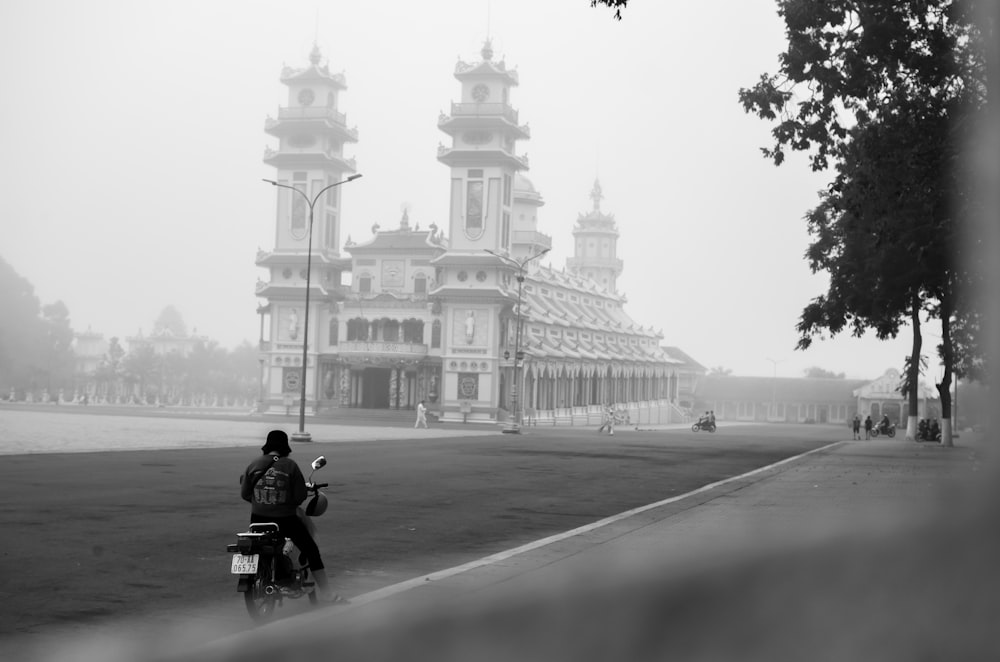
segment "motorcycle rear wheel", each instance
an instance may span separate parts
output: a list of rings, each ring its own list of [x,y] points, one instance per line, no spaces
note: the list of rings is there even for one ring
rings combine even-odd
[[[271,620],[277,608],[279,594],[272,580],[272,568],[274,561],[272,556],[260,564],[251,584],[244,594],[246,610],[254,621],[261,622]],[[269,586],[272,590],[269,594],[267,591]]]
[[[716,430],[717,429],[715,424],[710,424],[708,428],[708,431],[712,433],[714,433]]]
[[[895,429],[893,428],[889,428],[886,434],[887,434],[888,437],[893,438],[895,437]]]

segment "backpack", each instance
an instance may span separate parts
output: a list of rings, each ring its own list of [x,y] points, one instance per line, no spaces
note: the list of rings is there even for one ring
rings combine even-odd
[[[290,503],[290,496],[291,487],[289,474],[276,466],[279,459],[276,455],[272,457],[272,463],[267,469],[254,472],[252,494],[253,503],[265,505],[285,505]]]

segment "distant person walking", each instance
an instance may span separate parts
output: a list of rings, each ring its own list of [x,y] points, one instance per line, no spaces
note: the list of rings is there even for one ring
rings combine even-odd
[[[873,426],[873,422],[869,414],[864,421],[865,432],[865,436],[866,440],[871,440],[871,433]]]
[[[429,428],[426,419],[426,414],[427,410],[424,403],[426,401],[422,400],[418,404],[416,409],[417,415],[416,421],[414,427],[416,429],[422,424],[424,428]]]
[[[861,423],[860,416],[856,414],[854,418],[852,423],[853,433],[853,440],[860,440],[860,433]]]
[[[604,413],[604,417],[601,425],[598,430],[598,433],[602,433],[604,429],[608,429],[610,435],[614,436],[615,412],[614,406],[608,405]]]

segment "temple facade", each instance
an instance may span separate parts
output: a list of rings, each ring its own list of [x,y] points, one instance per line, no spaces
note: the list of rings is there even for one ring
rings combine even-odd
[[[314,221],[308,316],[304,308],[309,244],[307,211],[293,191],[278,189],[274,250],[257,254],[257,264],[269,272],[257,285],[261,326],[261,409],[284,412],[290,400],[298,401],[301,387],[304,323],[309,322],[305,372],[307,411],[320,414],[345,407],[408,409],[422,400],[445,420],[498,423],[519,412],[524,423],[579,424],[598,422],[605,406],[613,405],[637,424],[683,421],[704,367],[677,348],[661,346],[662,332],[637,324],[625,312],[626,297],[616,290],[623,263],[617,256],[618,227],[613,216],[602,211],[600,182],[593,183],[591,211],[579,215],[573,230],[574,254],[562,269],[541,265],[541,257],[552,248],[552,237],[538,230],[543,198],[525,174],[529,164],[517,147],[531,135],[509,100],[519,74],[495,59],[488,41],[475,62],[459,61],[453,74],[459,84],[459,99],[437,121],[449,144],[439,146],[437,160],[449,170],[449,217],[422,230],[404,212],[397,228],[384,229],[374,223],[371,238],[356,242],[349,237],[339,253],[339,187],[329,190],[317,205]],[[343,156],[343,146],[359,136],[337,109],[338,94],[347,87],[342,74],[331,74],[315,48],[307,68],[283,70],[289,105],[265,122],[265,131],[279,140],[278,149],[265,152],[265,162],[277,168],[276,183],[299,188],[310,197],[355,171],[355,162]]]

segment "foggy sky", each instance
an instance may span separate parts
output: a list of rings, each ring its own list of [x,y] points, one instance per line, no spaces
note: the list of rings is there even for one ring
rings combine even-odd
[[[0,255],[33,284],[42,303],[66,302],[74,328],[122,337],[149,331],[162,308],[176,305],[188,326],[228,347],[258,339],[255,282],[267,274],[254,265],[256,250],[274,247],[274,189],[259,181],[275,172],[261,161],[264,148],[277,142],[263,132],[265,118],[289,103],[279,77],[282,66],[304,67],[315,40],[333,72],[343,71],[349,84],[338,105],[360,141],[344,147],[365,177],[342,188],[342,241],[369,239],[372,223],[395,229],[406,204],[411,224],[447,226],[449,169],[436,160],[437,146],[451,140],[437,129],[438,115],[460,97],[455,62],[477,60],[485,37],[492,36],[496,59],[517,68],[521,80],[510,100],[533,135],[517,148],[531,160],[527,176],[543,196],[538,227],[555,241],[547,263],[560,268],[572,253],[571,230],[578,215],[591,210],[590,190],[598,176],[605,195],[601,208],[617,218],[624,269],[619,284],[635,322],[663,330],[665,344],[680,347],[707,367],[725,366],[736,374],[798,376],[812,364],[855,378],[875,378],[889,367],[900,369],[911,342],[908,328],[892,343],[846,337],[818,342],[807,352],[794,351],[798,315],[809,300],[825,291],[825,278],[811,274],[803,257],[809,240],[803,218],[832,174],[811,172],[800,154],[776,169],[758,150],[769,142],[770,125],[743,112],[736,95],[765,72],[775,72],[784,32],[772,1],[634,2],[618,23],[605,8],[590,9],[588,1],[479,0],[351,2],[180,2],[21,0],[0,4],[0,78],[3,82],[0,220]],[[937,325],[927,328],[926,345],[936,344]]]

